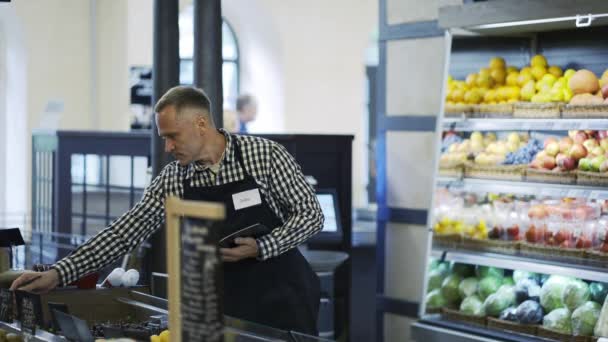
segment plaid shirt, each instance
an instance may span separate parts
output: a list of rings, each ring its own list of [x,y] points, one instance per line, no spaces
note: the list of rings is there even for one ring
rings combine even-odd
[[[318,201],[311,186],[306,182],[299,166],[283,146],[269,140],[250,136],[232,135],[220,129],[226,138],[226,147],[219,172],[216,176],[209,167],[195,162],[183,167],[176,162],[172,162],[163,169],[146,190],[141,200],[130,210],[112,223],[108,227],[79,247],[67,257],[57,262],[53,267],[58,271],[63,284],[68,284],[76,280],[81,276],[94,271],[107,265],[134,249],[165,223],[164,200],[169,195],[183,197],[183,180],[189,181],[191,186],[198,187],[224,184],[244,179],[244,173],[235,157],[235,139],[241,148],[246,169],[253,176],[271,208],[283,222],[282,226],[274,228],[271,233],[257,240],[261,260],[275,257],[300,244],[322,229],[324,218]]]

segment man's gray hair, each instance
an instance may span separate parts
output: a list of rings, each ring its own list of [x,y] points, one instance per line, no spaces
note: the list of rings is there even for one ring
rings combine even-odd
[[[168,90],[157,102],[154,109],[155,113],[159,113],[167,107],[170,106],[174,106],[177,114],[179,114],[184,109],[189,108],[202,109],[205,113],[213,126],[214,122],[211,109],[211,104],[209,98],[203,90],[192,86],[177,86]]]

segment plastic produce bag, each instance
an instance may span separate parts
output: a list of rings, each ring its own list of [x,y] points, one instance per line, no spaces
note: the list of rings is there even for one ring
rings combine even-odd
[[[516,302],[519,304],[529,299],[539,301],[540,291],[541,293],[541,288],[535,280],[530,278],[522,278],[516,283],[515,288]]]
[[[572,322],[572,331],[574,335],[590,336],[593,335],[594,329],[598,320],[601,311],[601,307],[598,303],[591,301],[587,301],[582,305],[577,308],[572,314],[571,318]]]
[[[499,278],[503,278],[504,276],[504,270],[499,268],[485,266],[481,266],[477,265],[475,270],[477,277],[481,279],[490,276],[498,277]]]
[[[462,280],[460,276],[456,274],[452,274],[445,278],[441,286],[441,292],[446,301],[451,302],[458,302],[461,298],[459,292],[459,286]]]
[[[608,297],[606,297],[602,306],[599,317],[594,330],[594,335],[598,337],[608,337]]]
[[[443,282],[446,277],[445,273],[437,269],[430,271],[428,278],[428,287],[427,291],[430,292],[436,289],[440,289]]]
[[[543,308],[546,312],[550,312],[556,309],[564,307],[563,299],[564,291],[566,287],[574,279],[566,277],[553,275],[546,280],[541,289],[540,298],[540,302]]]
[[[459,287],[459,293],[461,297],[462,298],[466,298],[472,296],[476,294],[478,290],[478,282],[477,278],[473,277],[472,277],[464,279],[460,284]]]
[[[543,322],[543,327],[558,332],[565,334],[572,334],[571,317],[570,311],[566,308],[560,308],[552,311],[544,317]]]
[[[442,295],[440,289],[435,289],[427,294],[425,301],[426,301],[426,307],[428,308],[435,309],[444,307],[447,303],[445,299]]]
[[[473,295],[473,296],[468,297],[463,300],[460,306],[460,311],[463,313],[476,316],[484,316],[485,314],[483,307],[483,303],[477,296]]]
[[[500,278],[490,276],[482,279],[478,284],[478,292],[480,299],[484,300],[490,295],[498,291],[498,290],[502,284],[502,279]]]
[[[539,303],[533,300],[526,300],[517,307],[516,314],[518,322],[522,324],[538,324],[542,322],[544,313],[542,308]]]
[[[565,288],[563,294],[562,300],[564,304],[571,312],[589,300],[590,296],[589,286],[583,281],[577,279],[569,283]]]
[[[530,272],[518,270],[513,271],[513,279],[515,283],[519,283],[522,279],[531,279],[536,281],[538,278],[538,274]]]
[[[508,286],[504,286],[495,293],[490,295],[485,299],[484,304],[484,310],[487,315],[495,317],[498,317],[501,313],[503,311],[515,303],[515,296],[513,287]]]
[[[515,307],[509,307],[501,312],[498,318],[502,320],[510,321],[515,322],[517,321],[516,310],[518,309]]]
[[[591,297],[591,299],[601,305],[605,302],[604,301],[608,294],[608,284],[595,282],[589,285],[589,289]]]

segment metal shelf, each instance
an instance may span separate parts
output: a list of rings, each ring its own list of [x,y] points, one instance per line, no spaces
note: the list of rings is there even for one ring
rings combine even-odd
[[[560,131],[588,129],[599,130],[608,130],[608,119],[501,119],[483,118],[477,119],[455,118],[443,118],[443,130],[468,131],[506,131],[510,130],[521,131],[527,131],[531,130],[540,131]]]
[[[435,342],[440,342],[444,341],[457,342],[477,341],[484,342],[506,341],[513,342],[532,342],[536,341],[541,342],[546,340],[535,336],[520,334],[512,332],[504,332],[466,324],[444,320],[438,316],[427,316],[412,325],[411,330],[411,338],[416,341]]]
[[[495,1],[471,3],[460,5],[442,7],[439,11],[439,25],[443,28],[460,28],[476,34],[506,36],[538,32],[572,29],[579,27],[600,26],[608,25],[608,2],[601,0],[581,0],[577,1],[565,0],[522,0],[520,1]]]
[[[461,190],[465,192],[483,192],[500,193],[522,195],[532,195],[542,197],[564,197],[585,198],[599,200],[608,200],[608,188],[603,189],[597,187],[573,185],[540,183],[534,182],[512,181],[491,180],[467,178],[462,179],[445,177],[437,177],[437,186],[453,189]]]
[[[431,253],[432,257],[441,259],[445,252],[445,260],[448,260],[462,263],[503,268],[515,270],[522,270],[531,272],[580,278],[586,280],[601,282],[608,282],[608,268],[602,267],[601,263],[583,259],[578,262],[576,260],[568,261],[556,258],[544,259],[541,257],[530,257],[518,255],[510,255],[462,250],[440,249],[434,248]]]

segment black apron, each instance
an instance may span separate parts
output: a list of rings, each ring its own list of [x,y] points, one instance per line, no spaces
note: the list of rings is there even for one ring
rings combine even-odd
[[[235,262],[227,262],[223,263],[224,277],[224,310],[227,315],[280,329],[297,331],[317,336],[317,320],[320,298],[320,284],[319,279],[298,249],[293,248],[278,256],[262,261],[251,258]],[[261,204],[241,209],[235,210],[232,195],[245,191],[259,188],[255,180],[245,168],[240,148],[235,138],[234,140],[235,156],[244,173],[244,179],[221,185],[205,187],[192,187],[189,180],[184,181],[184,199],[191,200],[220,202],[225,204],[226,211],[225,232],[220,233],[220,237],[255,223],[263,224],[271,229],[281,226],[283,223],[270,207],[260,190]]]

